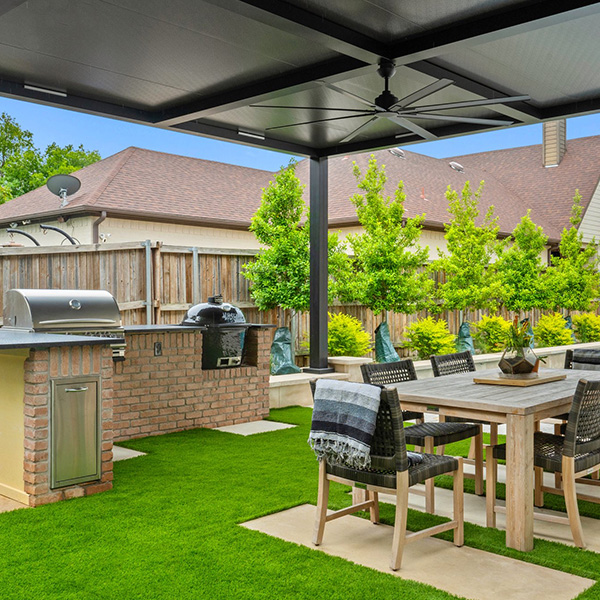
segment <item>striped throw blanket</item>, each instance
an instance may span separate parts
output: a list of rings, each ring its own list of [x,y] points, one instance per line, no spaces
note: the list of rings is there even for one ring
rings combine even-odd
[[[331,465],[344,465],[356,468],[364,468],[370,466],[370,447],[376,423],[376,419],[379,408],[381,388],[371,385],[335,380],[319,379],[316,384],[311,430],[308,442],[315,452],[319,460],[325,459]]]

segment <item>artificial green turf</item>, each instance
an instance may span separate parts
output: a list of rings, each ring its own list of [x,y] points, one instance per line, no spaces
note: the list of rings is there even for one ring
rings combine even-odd
[[[454,596],[430,587],[358,566],[353,563],[242,528],[238,523],[308,502],[316,503],[317,464],[307,442],[311,411],[305,408],[289,408],[271,412],[272,419],[300,425],[296,428],[246,437],[209,430],[198,430],[133,441],[123,445],[148,453],[148,456],[115,463],[115,489],[110,492],[29,510],[0,514],[0,599],[188,599],[208,598],[215,599],[384,599],[448,599]],[[465,524],[466,544],[600,580],[600,561],[597,554],[538,540],[534,551],[527,554],[505,549],[503,532]],[[444,519],[410,510],[409,527],[418,529]],[[334,508],[349,504],[345,486],[332,485],[330,505]],[[393,508],[382,504],[382,521],[393,522]],[[600,597],[598,584],[581,597],[586,599]]]

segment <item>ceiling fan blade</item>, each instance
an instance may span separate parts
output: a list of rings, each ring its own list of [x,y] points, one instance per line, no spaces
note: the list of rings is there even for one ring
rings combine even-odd
[[[414,107],[408,110],[415,112],[423,112],[459,108],[466,108],[470,107],[491,105],[530,100],[530,96],[516,96],[491,99],[487,99],[467,101]]]
[[[441,79],[403,98],[394,104],[390,109],[391,110],[398,106],[404,107],[409,106],[415,102],[444,88],[454,84],[454,81],[449,79]]]
[[[352,112],[363,113],[366,111],[363,109],[333,108],[322,107],[304,106],[295,106],[273,105],[249,105],[249,107],[256,108],[286,109],[311,110],[335,111]]]
[[[344,143],[350,141],[360,133],[360,131],[366,128],[371,125],[374,121],[378,120],[377,117],[373,117],[361,125],[341,140],[339,143]]]
[[[335,85],[324,81],[320,81],[319,83],[324,86],[332,90],[354,99],[376,110],[382,110],[377,107],[373,102],[359,96]]]
[[[515,122],[511,120],[496,120],[492,119],[476,118],[457,116],[439,115],[424,113],[409,114],[407,118],[414,119],[419,119],[444,120],[454,122],[471,123],[476,124],[500,126],[513,124]]]
[[[407,119],[400,116],[395,117],[386,117],[389,119],[404,128],[416,134],[425,139],[431,141],[439,138],[438,136],[424,129],[413,123]]]
[[[303,125],[333,121],[348,119],[366,116],[372,116],[372,113],[367,112],[362,114],[354,115],[350,115],[339,117],[328,118],[308,121],[304,122],[293,123],[284,125],[265,128],[265,131],[274,130],[283,128],[292,127]]]

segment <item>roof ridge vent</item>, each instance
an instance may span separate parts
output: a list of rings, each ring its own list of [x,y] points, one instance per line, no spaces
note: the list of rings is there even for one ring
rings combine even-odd
[[[387,151],[393,155],[397,157],[402,159],[406,159],[406,157],[405,152],[401,149],[397,147],[393,148],[391,148]]]
[[[464,173],[465,171],[464,167],[459,163],[455,161],[450,161],[449,164],[450,167],[455,170],[461,173]]]

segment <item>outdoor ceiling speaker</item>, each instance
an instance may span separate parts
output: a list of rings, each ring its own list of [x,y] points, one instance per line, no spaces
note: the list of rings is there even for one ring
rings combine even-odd
[[[75,193],[80,189],[81,183],[79,179],[71,175],[65,174],[57,174],[49,178],[47,182],[47,186],[50,191],[61,198],[61,208],[67,205],[68,203],[67,197]]]

